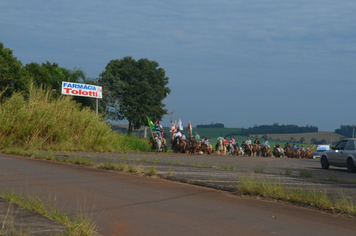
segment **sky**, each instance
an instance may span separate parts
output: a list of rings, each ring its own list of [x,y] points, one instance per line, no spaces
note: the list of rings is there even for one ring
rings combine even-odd
[[[200,124],[222,123],[227,127],[252,127],[256,125],[288,124],[317,126],[320,131],[333,131],[343,125],[355,125],[356,111],[352,99],[356,86],[356,0],[296,0],[292,1],[278,0],[183,0],[177,1],[165,0],[63,0],[59,1],[31,0],[0,0],[0,40],[24,65],[33,62],[41,63],[48,61],[68,69],[81,68],[89,78],[97,78],[111,60],[131,56],[135,59],[145,58],[157,62],[165,70],[171,92],[164,101],[169,112],[162,121],[164,126],[169,126],[170,121],[181,119],[185,128],[190,120],[193,126]]]

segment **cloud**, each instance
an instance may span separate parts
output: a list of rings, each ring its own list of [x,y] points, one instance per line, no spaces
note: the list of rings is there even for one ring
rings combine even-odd
[[[356,6],[354,0],[336,1],[317,0],[313,1],[256,0],[246,1],[225,0],[171,1],[156,0],[122,1],[67,0],[57,1],[34,1],[14,0],[12,1],[0,1],[0,28],[4,45],[14,50],[14,54],[25,64],[34,61],[39,63],[47,61],[56,62],[67,68],[81,67],[89,77],[97,77],[111,59],[119,59],[128,55],[132,56],[136,59],[145,58],[158,61],[170,78],[171,95],[166,99],[168,108],[186,116],[194,115],[198,121],[220,122],[232,125],[237,121],[232,117],[239,117],[239,126],[246,126],[274,120],[280,123],[278,116],[269,107],[279,106],[278,110],[284,111],[284,123],[300,119],[303,124],[317,125],[322,122],[324,127],[328,127],[327,121],[322,121],[316,116],[302,117],[294,107],[305,107],[310,114],[320,113],[336,102],[346,91],[352,93],[351,88],[355,87],[354,77],[356,70],[353,65],[356,58],[356,18],[355,14]],[[227,101],[233,101],[240,105],[247,99],[254,106],[247,109],[246,115],[241,115],[241,110],[236,108],[230,116],[222,115],[231,105],[221,105],[221,101],[214,97],[222,93]],[[203,109],[190,109],[191,98],[195,101],[209,101],[210,112]],[[323,90],[328,94],[328,103],[315,108],[306,104],[319,102],[324,95]],[[258,104],[264,104],[264,118],[260,114]],[[334,89],[343,87],[341,91]],[[340,86],[338,81],[345,83]]]

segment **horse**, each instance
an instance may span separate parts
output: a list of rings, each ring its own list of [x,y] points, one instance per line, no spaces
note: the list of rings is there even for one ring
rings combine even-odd
[[[159,137],[155,137],[156,149],[157,152],[162,152],[163,151],[162,146],[163,142],[162,141]]]
[[[284,150],[281,148],[274,147],[273,154],[275,157],[284,157]]]
[[[239,149],[238,155],[243,156],[245,155],[245,153],[243,148],[242,145]]]
[[[235,153],[235,149],[233,144],[231,143],[229,143],[227,147],[228,154],[230,155],[234,155]]]
[[[190,140],[188,143],[187,147],[187,151],[194,154],[198,152],[199,150],[199,143],[195,140]]]
[[[300,157],[303,158],[304,158],[306,154],[305,151],[301,150],[300,151]]]
[[[252,144],[252,156],[259,156],[260,155],[261,149],[260,145],[256,144]]]
[[[224,144],[222,139],[218,140],[218,142],[216,148],[218,155],[222,154],[220,153],[226,154],[226,148]]]
[[[300,154],[299,150],[298,150],[294,148],[293,147],[292,154],[292,158],[300,158]]]
[[[200,150],[204,153],[211,154],[213,151],[213,149],[211,145],[204,142],[203,141],[200,145]]]
[[[310,150],[307,150],[306,153],[306,158],[308,159],[312,159],[312,154]]]
[[[166,151],[165,142],[164,144],[165,139],[163,137],[163,143],[162,140],[158,137],[151,137],[149,143],[150,144],[151,144],[152,151],[156,150],[158,152]]]
[[[156,150],[156,143],[154,138],[152,136],[149,141],[149,144],[151,144],[151,147],[152,151]]]
[[[289,147],[285,147],[284,151],[286,156],[289,158],[292,157],[292,151]]]
[[[239,156],[240,152],[240,148],[238,146],[234,145],[234,150],[237,156]]]
[[[241,147],[243,148],[244,154],[244,155],[251,156],[252,151],[250,147],[251,146],[247,144],[243,144]]]
[[[271,157],[272,155],[269,147],[265,145],[264,144],[262,148],[262,152],[261,152],[263,157]]]
[[[175,137],[173,140],[172,144],[172,148],[174,152],[178,153],[182,153],[186,151],[185,150],[186,144],[184,140],[183,140],[179,137]]]

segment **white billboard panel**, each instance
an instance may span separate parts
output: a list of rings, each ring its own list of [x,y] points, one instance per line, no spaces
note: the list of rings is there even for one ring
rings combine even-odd
[[[83,84],[78,83],[66,82],[63,81],[62,84],[62,94],[68,95],[79,96],[89,97],[96,98],[102,98],[102,87],[93,85]]]

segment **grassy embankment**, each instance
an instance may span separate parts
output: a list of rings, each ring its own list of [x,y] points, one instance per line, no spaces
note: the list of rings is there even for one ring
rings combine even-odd
[[[10,98],[3,101],[0,106],[0,148],[4,149],[9,148],[16,148],[59,151],[85,151],[108,152],[148,151],[150,150],[147,140],[138,139],[130,136],[117,134],[111,130],[109,126],[102,117],[97,117],[95,113],[87,108],[81,108],[79,104],[75,103],[70,96],[61,96],[55,99],[50,89],[42,89],[30,88],[29,99],[25,99],[21,93],[15,94]]]

